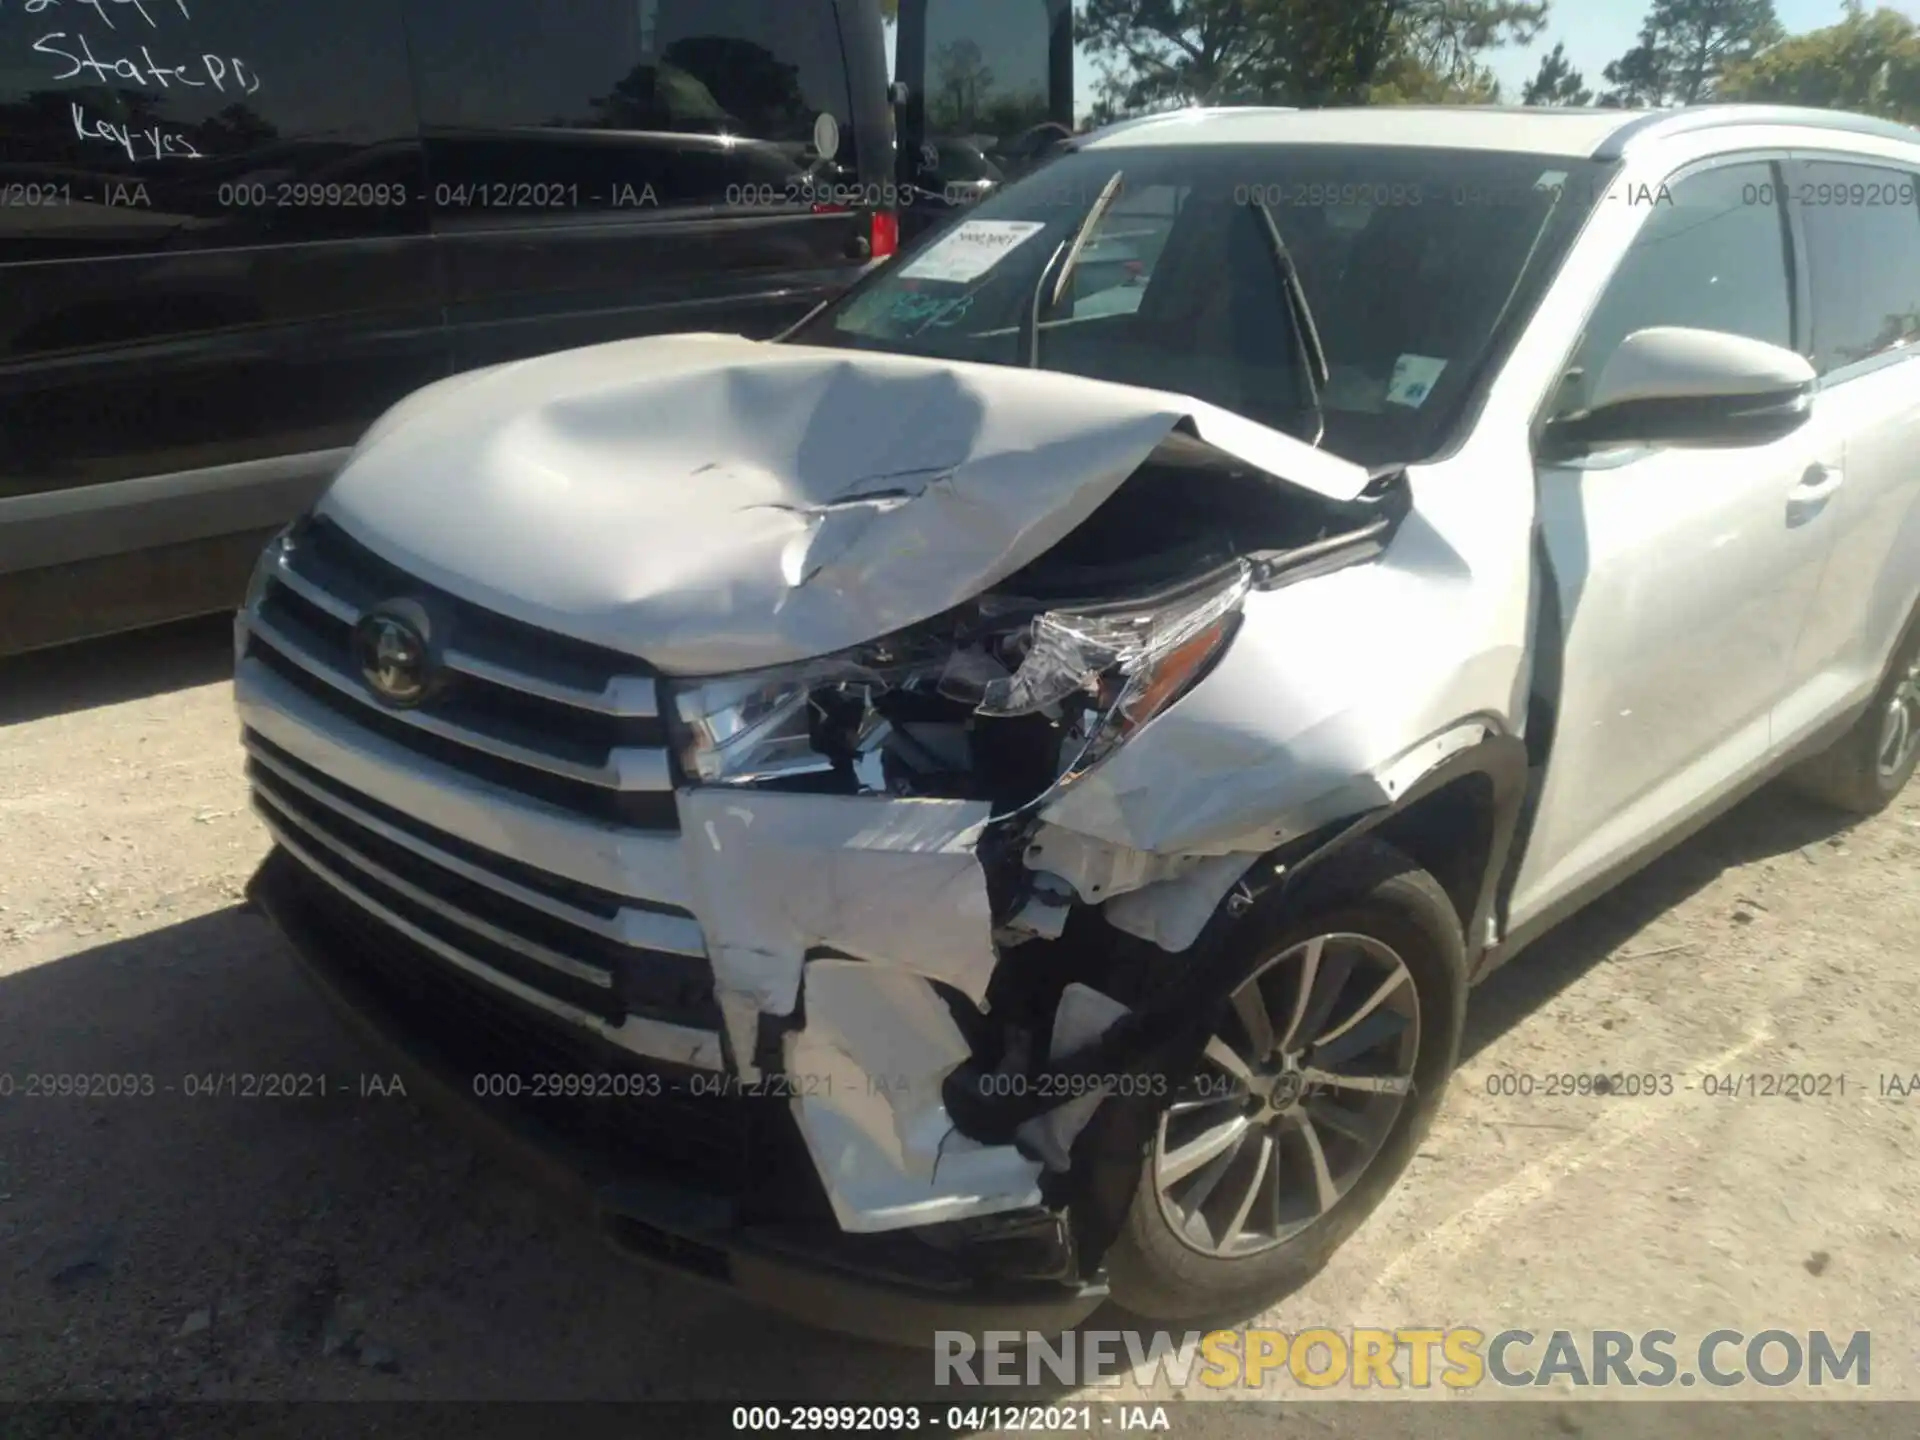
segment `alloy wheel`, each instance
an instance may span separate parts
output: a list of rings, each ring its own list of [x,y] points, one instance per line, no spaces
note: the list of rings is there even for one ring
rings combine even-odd
[[[1329,932],[1275,953],[1231,998],[1224,1024],[1204,1049],[1204,1063],[1160,1117],[1151,1161],[1152,1179],[1166,1222],[1187,1246],[1213,1257],[1236,1259],[1274,1248],[1312,1225],[1354,1187],[1384,1145],[1412,1087],[1420,1033],[1419,996],[1406,964],[1392,948],[1372,936]]]
[[[1920,743],[1920,656],[1916,656],[1900,684],[1896,686],[1883,716],[1879,742],[1876,752],[1877,769],[1882,778],[1890,780],[1899,775],[1909,762]]]

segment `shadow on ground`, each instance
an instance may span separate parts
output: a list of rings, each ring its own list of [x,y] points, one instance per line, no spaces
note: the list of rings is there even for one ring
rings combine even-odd
[[[233,668],[232,617],[217,615],[0,660],[0,727],[130,701],[227,679]]]
[[[263,918],[237,906],[0,979],[0,1050],[13,1083],[0,1108],[0,1349],[8,1353],[0,1397],[606,1399],[903,1396],[925,1392],[926,1356],[812,1332],[697,1285],[633,1265],[394,1093],[304,983]],[[95,1097],[61,1096],[79,1083]]]
[[[1854,817],[1810,801],[1779,785],[1770,786],[1741,803],[1686,843],[1665,854],[1547,934],[1479,986],[1469,1007],[1461,1058],[1466,1061],[1622,948],[1631,937],[1714,881],[1726,870],[1789,854],[1834,837],[1855,823]]]

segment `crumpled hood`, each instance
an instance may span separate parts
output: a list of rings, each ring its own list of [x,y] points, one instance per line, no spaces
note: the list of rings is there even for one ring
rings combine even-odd
[[[677,335],[589,347],[454,377],[404,401],[372,430],[318,507],[363,542],[431,584],[526,622],[638,656],[672,674],[720,673],[817,656],[888,634],[972,598],[1050,549],[1104,502],[1178,425],[1250,465],[1320,495],[1350,500],[1368,484],[1365,470],[1246,419],[1187,397],[1042,371],[760,342],[722,335]]]

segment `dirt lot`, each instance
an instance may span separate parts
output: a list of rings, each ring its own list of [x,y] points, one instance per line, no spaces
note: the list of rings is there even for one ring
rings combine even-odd
[[[369,1065],[307,991],[274,935],[239,899],[266,840],[245,804],[228,695],[226,626],[214,622],[0,665],[0,1067],[14,1080],[0,1122],[0,1398],[875,1398],[929,1393],[929,1358],[815,1334],[683,1281],[625,1265],[399,1098],[339,1092]],[[1465,1061],[1433,1138],[1395,1195],[1317,1281],[1259,1322],[1291,1330],[1320,1325],[1671,1329],[1688,1342],[1715,1328],[1873,1331],[1872,1397],[1920,1398],[1920,1101],[1883,1096],[1884,1077],[1920,1073],[1913,1018],[1920,959],[1920,786],[1894,812],[1856,828],[1773,792],[1755,799],[1542,943],[1478,994]],[[1670,1095],[1566,1099],[1491,1095],[1503,1072],[1672,1074]],[[330,1098],[305,1101],[187,1098],[186,1077],[235,1072],[333,1076]],[[1775,1072],[1844,1074],[1846,1094],[1806,1099],[1706,1096],[1699,1077]],[[154,1096],[82,1101],[28,1097],[25,1077],[46,1073],[153,1075]]]

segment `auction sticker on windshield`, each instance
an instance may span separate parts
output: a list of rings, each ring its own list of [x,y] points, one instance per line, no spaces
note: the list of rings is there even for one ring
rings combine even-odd
[[[1447,363],[1444,359],[1413,354],[1403,354],[1397,359],[1388,386],[1385,398],[1388,403],[1417,408],[1424,403]]]
[[[899,272],[905,278],[961,283],[973,281],[991,269],[1022,244],[1045,228],[1044,222],[981,220],[968,220]]]

